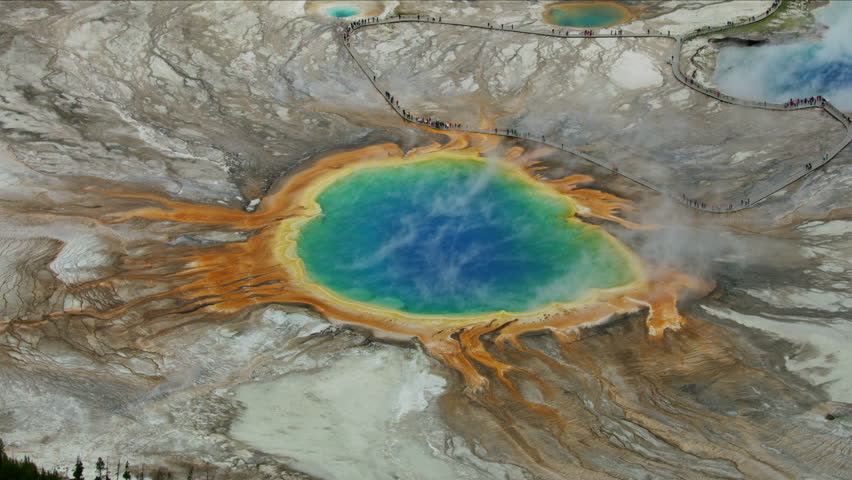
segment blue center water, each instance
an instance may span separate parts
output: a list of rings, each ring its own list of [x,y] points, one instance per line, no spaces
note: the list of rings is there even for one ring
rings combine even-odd
[[[339,18],[343,18],[352,16],[360,13],[360,9],[355,7],[347,6],[334,6],[327,10],[328,15]]]
[[[852,111],[852,2],[842,1],[832,1],[829,5],[815,11],[816,20],[828,27],[821,39],[780,45],[769,45],[753,47],[727,47],[722,49],[718,58],[716,81],[722,90],[739,97],[774,102],[782,102],[792,99],[821,95],[826,97],[841,110]]]
[[[368,168],[355,171],[327,188],[317,199],[323,213],[302,227],[296,248],[310,278],[346,298],[416,314],[476,314],[503,310],[518,312],[581,298],[591,289],[619,286],[634,280],[625,252],[602,229],[566,219],[572,214],[569,201],[546,193],[502,169],[479,161],[440,158],[401,166]]]
[[[630,16],[629,11],[619,5],[607,3],[599,3],[583,2],[574,4],[554,5],[545,14],[545,20],[552,24],[562,26],[582,28],[591,28],[612,25],[625,22]]]

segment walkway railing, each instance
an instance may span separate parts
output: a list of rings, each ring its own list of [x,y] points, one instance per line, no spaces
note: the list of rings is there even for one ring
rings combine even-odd
[[[680,38],[661,33],[623,34],[621,30],[610,29],[608,34],[580,32],[552,29],[551,33],[514,28],[513,24],[499,26],[446,21],[439,17],[424,15],[401,15],[384,19],[376,18],[352,23],[345,30],[343,37],[343,46],[373,86],[397,114],[405,121],[438,129],[505,136],[537,142],[572,154],[695,209],[709,212],[726,213],[748,208],[814,171],[832,159],[852,141],[852,126],[849,118],[825,99],[814,103],[806,102],[790,105],[739,99],[702,86],[687,78],[680,69],[681,50],[684,42],[697,36],[721,31],[761,21],[775,13],[781,4],[780,0],[762,15],[718,27],[703,27]],[[784,111],[812,108],[822,108],[834,118],[843,124],[847,131],[846,137],[822,157],[821,161],[811,163],[812,168],[799,170],[755,192],[756,183],[749,192],[725,205],[710,205],[700,200],[690,198],[683,193],[675,193],[633,173],[623,171],[609,162],[596,158],[569,146],[565,146],[565,142],[548,141],[545,136],[533,135],[513,129],[482,130],[420,117],[404,109],[390,92],[381,90],[377,82],[377,76],[351,48],[351,35],[362,28],[397,23],[428,23],[548,37],[572,38],[669,38],[676,42],[675,54],[670,58],[675,78],[689,88],[719,101],[751,108]]]

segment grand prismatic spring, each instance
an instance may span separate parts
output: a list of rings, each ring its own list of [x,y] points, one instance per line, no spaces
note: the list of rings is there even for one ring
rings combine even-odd
[[[617,213],[630,207],[627,201],[603,192],[577,187],[594,179],[581,175],[546,181],[535,173],[541,168],[533,160],[519,166],[520,150],[512,151],[507,158],[487,162],[480,154],[493,143],[484,139],[461,136],[446,145],[404,153],[395,145],[379,145],[322,159],[262,201],[258,213],[247,214],[128,193],[122,198],[148,198],[165,206],[120,213],[115,222],[136,218],[218,224],[261,230],[247,242],[144,262],[128,278],[183,261],[185,267],[169,276],[186,284],[139,300],[137,304],[163,298],[183,299],[176,311],[208,310],[228,313],[259,303],[306,302],[331,318],[375,328],[377,333],[416,336],[439,355],[445,355],[478,387],[483,379],[465,360],[464,343],[452,337],[461,329],[477,327],[480,334],[502,327],[507,339],[520,332],[560,326],[579,326],[615,313],[649,307],[648,329],[657,336],[667,328],[679,328],[683,320],[674,307],[680,291],[706,289],[705,282],[672,272],[648,271],[636,256],[599,226],[585,224],[578,216],[608,220],[633,228],[643,228],[617,217]]]
[[[849,10],[843,2],[792,0],[625,2],[434,1],[222,2],[0,2],[0,478],[24,456],[64,477],[99,478],[253,480],[849,479],[852,414],[850,195],[852,127],[848,83]]]
[[[408,313],[428,315],[479,315],[497,311],[522,312],[541,309],[549,304],[569,302],[591,294],[591,290],[621,286],[633,281],[636,260],[602,230],[575,220],[570,199],[496,165],[492,172],[482,159],[436,154],[432,158],[396,166],[364,168],[337,181],[317,197],[322,212],[299,229],[297,254],[305,264],[308,277],[350,299],[377,304]]]

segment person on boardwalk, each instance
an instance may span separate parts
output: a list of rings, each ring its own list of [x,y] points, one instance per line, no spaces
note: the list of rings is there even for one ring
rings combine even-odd
[[[700,92],[724,101],[748,106],[772,109],[791,108],[822,108],[846,126],[850,123],[850,117],[836,109],[825,97],[818,95],[790,99],[782,104],[745,101],[696,84],[697,70],[693,70],[685,79],[683,72],[676,66],[675,77]],[[460,123],[442,121],[437,119],[416,117],[406,110],[400,108],[400,102],[387,91],[384,91],[386,98],[395,110],[402,115],[403,119],[441,129],[462,128]],[[343,31],[342,42],[351,55],[356,56],[350,49],[351,33],[366,25],[376,23],[395,23],[392,19],[383,20],[377,17],[373,17],[352,23]],[[709,204],[684,197],[683,201],[694,207],[718,211],[724,211],[724,204]],[[504,134],[521,138],[536,138],[536,132],[521,132],[511,129],[506,129]],[[592,29],[582,30],[582,35],[592,37],[597,35],[606,36],[603,32],[599,35]],[[377,82],[377,75],[361,66],[370,81]],[[814,168],[812,162],[804,164],[805,171],[801,176],[809,174]],[[820,167],[829,161],[829,154],[821,156]],[[611,36],[624,34],[621,30],[610,30],[607,35]],[[740,201],[740,207],[750,206],[750,198]],[[691,34],[681,38],[676,38],[679,47]],[[558,31],[553,27],[551,35],[562,35],[562,30]],[[428,21],[436,22],[436,17],[423,17]],[[714,31],[720,30],[707,27],[699,31]],[[546,31],[541,33],[523,32],[546,36]],[[571,36],[570,30],[566,29],[565,36]],[[541,141],[546,143],[546,136],[542,135]],[[728,204],[728,210],[733,210],[733,204]],[[488,22],[488,29],[494,29],[493,25]],[[495,129],[495,134],[500,134],[501,129]],[[617,172],[617,166],[613,164],[612,169]],[[437,22],[442,22],[442,17],[437,17]],[[673,65],[676,57],[670,58]],[[514,24],[510,24],[510,28],[514,31]],[[564,144],[560,144],[561,149],[565,148]],[[772,8],[777,7],[777,0]],[[650,29],[646,29],[650,36]],[[503,23],[500,28],[504,29]]]

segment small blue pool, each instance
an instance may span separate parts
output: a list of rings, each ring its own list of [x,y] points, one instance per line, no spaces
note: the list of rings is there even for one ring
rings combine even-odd
[[[360,13],[360,9],[352,6],[344,6],[334,6],[326,10],[326,13],[330,16],[338,18],[344,18],[356,15]]]

